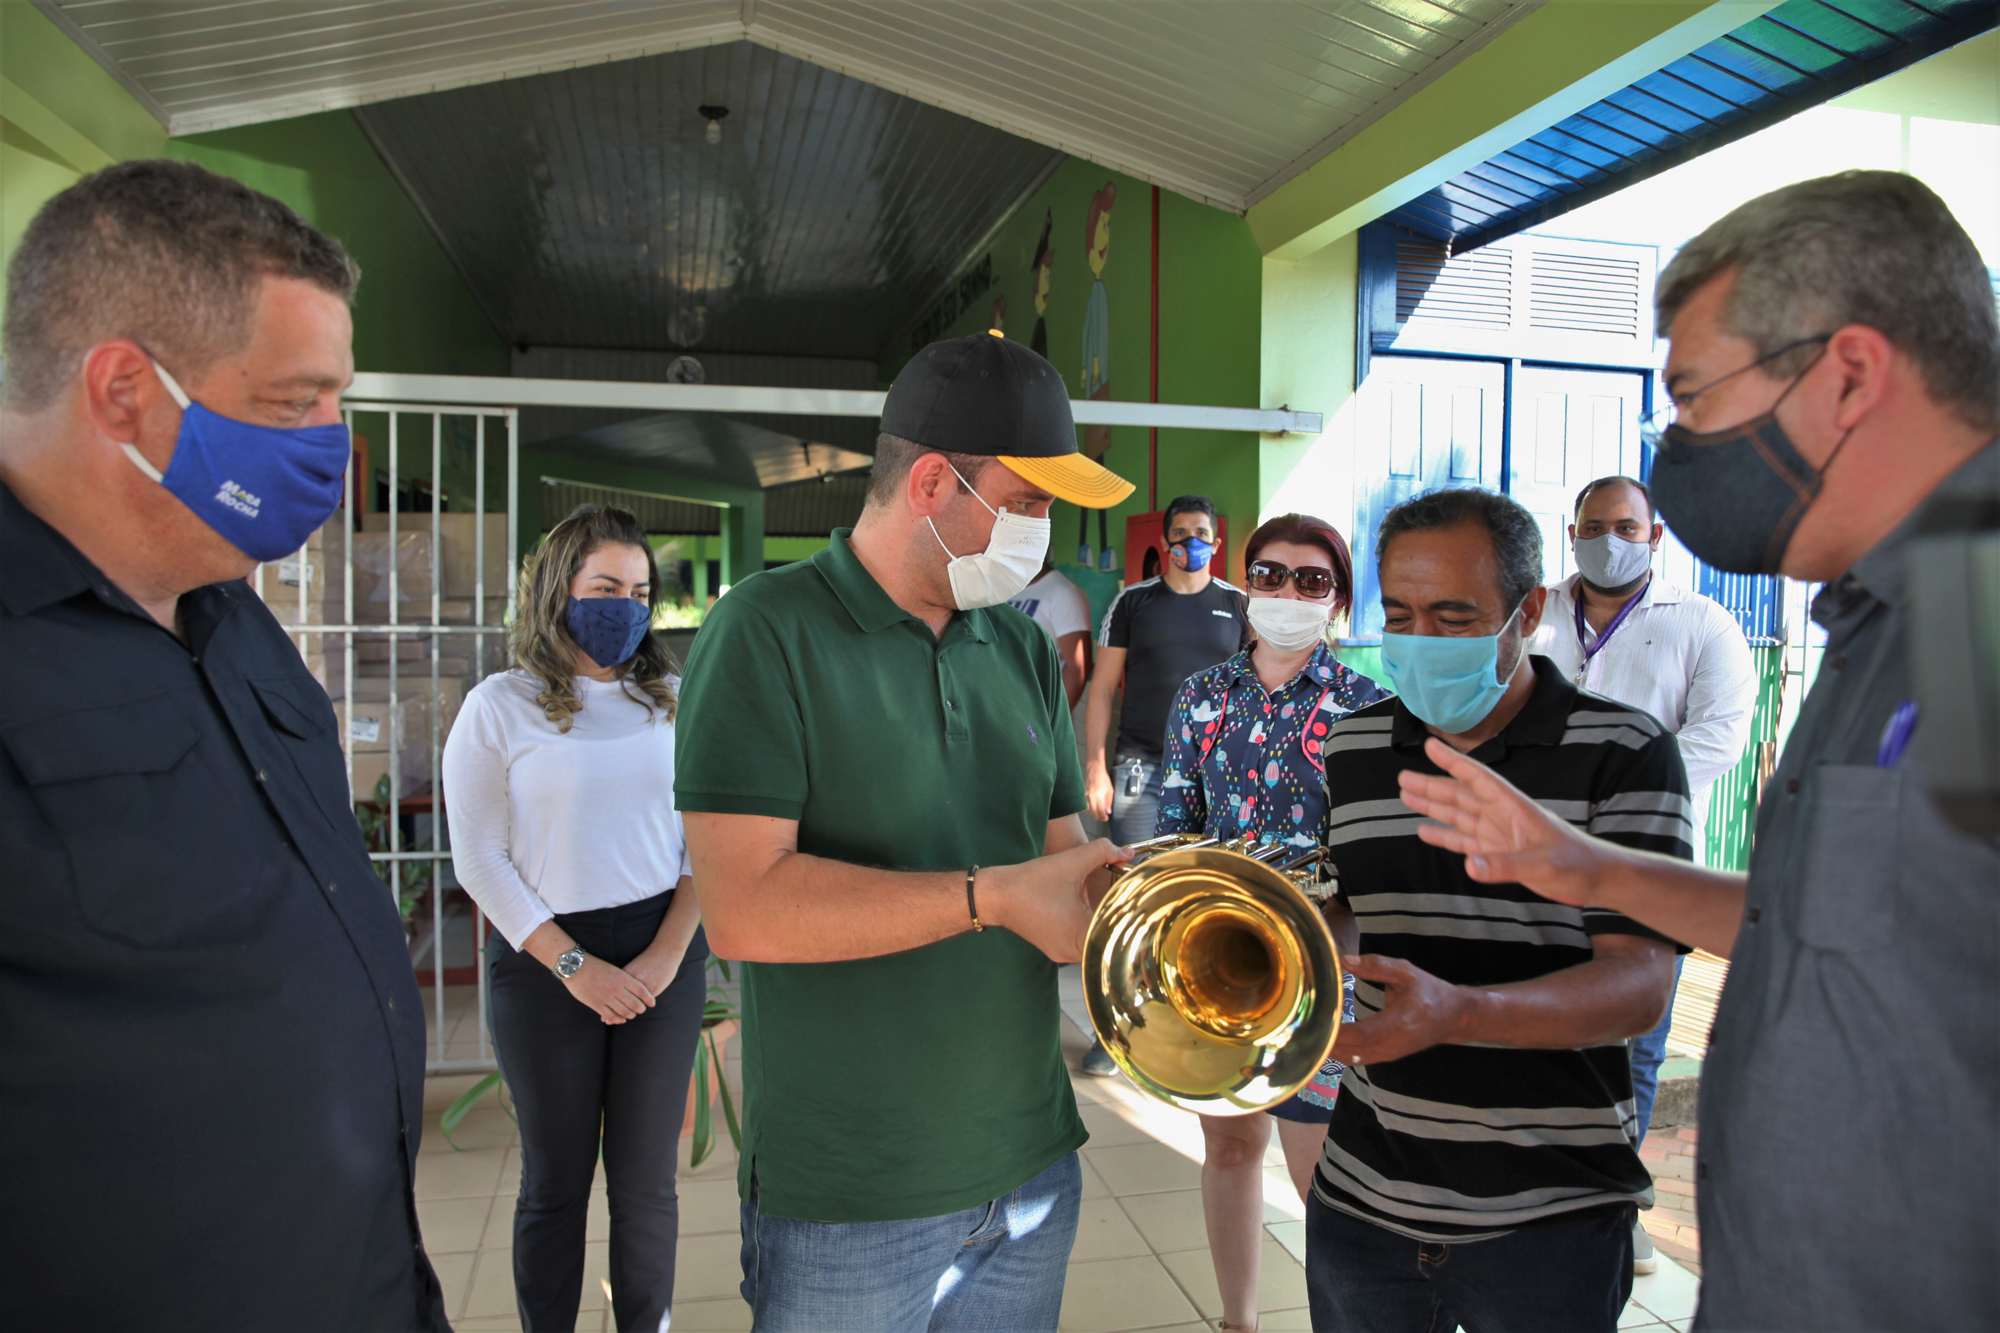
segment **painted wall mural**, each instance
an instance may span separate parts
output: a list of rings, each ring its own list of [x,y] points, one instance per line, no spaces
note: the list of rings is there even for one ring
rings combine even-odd
[[[1053,253],[1049,245],[1053,226],[1053,209],[1047,209],[1045,213],[1031,266],[1030,278],[1034,309],[1036,317],[1030,340],[1030,349],[1046,359],[1048,355],[1048,341],[1046,315],[1051,293]]]
[[[1082,339],[1082,385],[1085,398],[1109,400],[1111,396],[1110,301],[1104,277],[1111,237],[1111,212],[1117,193],[1116,183],[1108,180],[1092,197],[1085,222],[1086,256],[1093,278],[1085,310]],[[1101,458],[1111,443],[1111,427],[1102,425],[1086,426],[1083,449],[1091,458]]]
[[[1144,218],[1147,184],[1072,157],[995,232],[989,244],[992,287],[941,327],[933,322],[884,349],[881,372],[884,387],[923,342],[1000,328],[1049,360],[1061,372],[1073,399],[1143,400],[1147,395],[1151,258],[1145,225],[1120,240],[1119,261],[1111,264],[1110,216],[1117,199],[1139,200]],[[1263,259],[1244,219],[1165,191],[1161,197],[1160,388],[1162,401],[1234,406],[1258,405]],[[1255,527],[1261,440],[1246,434],[1178,428],[1160,431],[1158,494],[1207,493],[1231,519],[1230,568],[1240,568],[1240,540]],[[1119,574],[1099,575],[1096,567],[1107,558],[1120,571],[1126,520],[1147,510],[1148,433],[1140,427],[1079,427],[1079,445],[1115,472],[1140,484],[1134,496],[1099,518],[1058,501],[1050,516],[1068,559],[1069,533],[1076,531],[1075,562],[1063,567],[1091,597],[1098,617],[1110,595],[1088,585],[1101,580],[1114,592]],[[1010,318],[1004,326],[992,318],[994,304],[1004,296]],[[1074,247],[1081,232],[1087,245],[1080,264]]]

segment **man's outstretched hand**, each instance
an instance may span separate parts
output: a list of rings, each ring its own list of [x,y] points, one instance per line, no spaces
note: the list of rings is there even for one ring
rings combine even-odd
[[[1466,856],[1467,875],[1477,883],[1519,883],[1545,898],[1575,906],[1590,902],[1605,865],[1600,844],[1539,805],[1482,764],[1434,738],[1426,742],[1426,754],[1451,776],[1430,776],[1406,770],[1399,775],[1402,799],[1412,810],[1438,823],[1418,827],[1420,840]]]

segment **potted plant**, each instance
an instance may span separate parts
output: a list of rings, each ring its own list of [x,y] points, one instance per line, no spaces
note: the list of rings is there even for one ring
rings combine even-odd
[[[726,1047],[739,1028],[740,1011],[731,1003],[723,986],[711,982],[704,1004],[701,1036],[683,1124],[683,1137],[692,1137],[690,1166],[700,1166],[714,1151],[713,1113],[712,1104],[719,1092],[727,1128],[734,1146],[740,1151],[742,1139],[740,1124],[724,1074]],[[728,961],[710,955],[708,968],[720,972],[724,983],[734,980]]]

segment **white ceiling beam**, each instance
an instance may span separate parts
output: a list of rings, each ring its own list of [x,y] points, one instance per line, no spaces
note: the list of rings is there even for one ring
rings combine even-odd
[[[398,6],[350,3],[325,12],[266,54],[245,32],[262,33],[289,7],[278,0],[235,0],[189,21],[131,0],[32,0],[179,136],[745,39],[1240,215],[1512,25],[1542,0],[1473,0],[1446,22],[1416,21],[1385,0],[1345,0],[1333,10],[1301,0],[1234,21],[1229,6],[1090,0],[1008,7],[946,0],[535,0],[483,33],[475,5]]]
[[[671,384],[358,372],[345,398],[346,406],[365,411],[369,403],[426,404],[442,410],[451,406],[611,408],[653,412],[688,411],[880,418],[884,392],[801,388]],[[1318,435],[1323,429],[1323,414],[1315,412],[1097,400],[1072,400],[1071,410],[1077,424]]]

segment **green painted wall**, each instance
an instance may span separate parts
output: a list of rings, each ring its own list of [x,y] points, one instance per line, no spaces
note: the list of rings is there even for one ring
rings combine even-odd
[[[284,200],[315,226],[340,240],[363,270],[355,304],[355,358],[357,370],[505,376],[508,372],[508,349],[476,303],[419,212],[389,172],[349,111],[343,110],[169,140],[165,155],[195,162]]]
[[[42,203],[86,174],[122,159],[159,154],[167,138],[163,128],[142,105],[34,7],[18,0],[0,0],[0,259],[10,259],[18,240]],[[0,313],[4,313],[5,292],[0,292]]]
[[[1035,326],[1033,258],[1045,219],[1051,219],[1051,289],[1046,316],[1049,358],[1066,379],[1072,398],[1082,397],[1082,324],[1092,282],[1085,232],[1092,196],[1109,181],[1116,186],[1109,251],[1103,274],[1109,306],[1110,397],[1139,402],[1148,400],[1151,186],[1138,180],[1071,158],[1009,219],[992,241],[993,286],[943,332],[946,338],[987,330],[994,303],[1005,298],[1005,335],[1027,343]],[[1161,191],[1160,401],[1219,406],[1259,407],[1261,258],[1245,222],[1231,214]],[[1161,504],[1182,493],[1207,493],[1230,519],[1230,577],[1240,576],[1240,546],[1255,525],[1258,502],[1258,438],[1238,432],[1162,430],[1159,439],[1158,499]],[[1111,541],[1124,557],[1124,518],[1147,511],[1147,431],[1115,427],[1104,464],[1137,484],[1134,496],[1110,513]],[[1053,508],[1052,556],[1062,563],[1075,559],[1078,510],[1060,501]],[[912,354],[907,337],[884,351],[885,384]],[[1098,544],[1094,517],[1087,540]]]
[[[1289,435],[1260,442],[1260,508],[1265,518],[1286,512],[1306,512],[1327,520],[1347,535],[1354,515],[1353,418],[1358,247],[1351,234],[1298,261],[1263,260],[1262,391],[1265,400],[1323,413],[1326,425],[1319,436]]]
[[[776,561],[791,562],[810,558],[829,544],[828,538],[764,537],[763,542],[763,557],[767,563]]]
[[[507,375],[507,348],[475,303],[423,220],[346,110],[172,140],[144,107],[30,4],[0,0],[0,244],[7,257],[41,204],[85,174],[121,160],[161,155],[195,161],[285,200],[316,226],[343,241],[365,275],[355,304],[355,351],[358,370]]]
[[[507,375],[507,348],[475,303],[422,218],[346,110],[172,140],[148,111],[29,4],[0,0],[0,247],[8,258],[40,206],[83,175],[122,160],[162,156],[194,161],[282,199],[345,245],[364,271],[354,310],[357,370]],[[454,507],[470,508],[473,468],[471,431],[448,431],[441,452],[444,485]],[[405,477],[429,477],[431,448],[429,417],[401,420],[399,471]],[[387,462],[387,419],[363,414],[356,423],[376,467]],[[496,448],[489,457],[489,504],[497,503],[504,488],[504,465]]]
[[[168,140],[164,155],[201,164],[288,203],[309,222],[340,241],[363,270],[353,309],[356,370],[504,376],[510,372],[506,345],[480,310],[424,220],[348,112],[342,110]],[[455,420],[439,451],[440,479],[452,509],[472,509],[474,465],[470,422]],[[431,419],[406,415],[399,420],[397,474],[429,482],[432,464]],[[371,469],[387,468],[387,417],[357,413],[356,432],[367,441]],[[488,506],[500,503],[504,490],[504,457],[495,428],[489,425]]]

